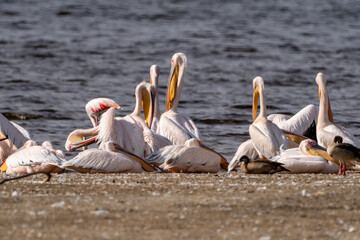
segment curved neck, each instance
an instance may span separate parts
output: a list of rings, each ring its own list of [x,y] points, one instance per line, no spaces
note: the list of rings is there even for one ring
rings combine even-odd
[[[135,97],[136,101],[134,111],[131,113],[134,115],[140,116],[140,115],[142,108],[142,94],[141,92],[143,87],[138,87],[137,89],[136,87],[135,93]]]
[[[261,86],[259,89],[260,101],[260,110],[259,117],[263,117],[265,118],[267,117],[266,112],[266,103],[264,90]]]
[[[319,84],[320,98],[319,108],[318,119],[318,126],[321,126],[322,124],[326,124],[330,123],[328,115],[329,105],[329,101],[328,94],[326,86],[321,86],[321,88]]]

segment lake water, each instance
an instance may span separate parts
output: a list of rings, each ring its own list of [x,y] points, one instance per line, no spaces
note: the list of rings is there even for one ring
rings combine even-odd
[[[85,104],[94,97],[111,97],[124,108],[116,114],[121,116],[132,112],[135,104],[134,89],[142,80],[149,80],[149,67],[156,63],[160,68],[160,108],[164,111],[165,93],[172,55],[177,52],[186,53],[188,60],[188,67],[178,110],[192,118],[200,130],[205,143],[231,159],[240,143],[249,138],[248,127],[251,123],[252,79],[259,74],[264,78],[268,113],[295,113],[308,104],[318,105],[318,88],[315,82],[316,73],[322,71],[328,79],[328,88],[335,122],[342,124],[360,138],[360,89],[359,85],[360,71],[360,2],[356,1],[208,1],[132,1],[128,0],[90,1],[70,0],[56,1],[2,0],[0,6],[0,112],[5,113],[17,113],[42,116],[38,118],[15,121],[27,129],[38,143],[49,139],[58,148],[63,150],[67,135],[76,128],[89,128],[91,124],[84,110]]]

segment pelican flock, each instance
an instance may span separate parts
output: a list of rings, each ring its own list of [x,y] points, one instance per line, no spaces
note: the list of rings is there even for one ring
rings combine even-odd
[[[65,149],[70,152],[94,144],[90,149],[83,148],[73,159],[67,159],[61,150],[55,150],[50,142],[46,141],[39,147],[27,131],[0,114],[0,147],[1,171],[7,174],[57,173],[69,172],[90,173],[142,173],[146,172],[195,173],[217,173],[222,169],[229,172],[238,170],[248,174],[270,174],[278,172],[295,173],[337,173],[345,176],[345,169],[359,169],[360,153],[360,141],[341,125],[334,125],[325,75],[320,72],[315,79],[319,92],[319,108],[312,104],[306,106],[293,116],[278,114],[267,115],[265,92],[265,81],[259,76],[253,79],[252,122],[249,127],[249,139],[240,145],[230,163],[218,152],[208,147],[201,137],[200,132],[190,117],[178,111],[181,93],[183,89],[187,67],[187,57],[182,53],[175,53],[171,59],[171,66],[167,84],[165,112],[160,113],[158,86],[159,88],[160,68],[156,65],[150,66],[150,82],[140,82],[135,88],[134,111],[126,116],[116,116],[117,110],[121,113],[121,106],[112,99],[102,97],[90,100],[84,108],[92,124],[92,128],[84,129],[74,129],[68,136],[65,142]],[[259,101],[260,106],[257,114]]]

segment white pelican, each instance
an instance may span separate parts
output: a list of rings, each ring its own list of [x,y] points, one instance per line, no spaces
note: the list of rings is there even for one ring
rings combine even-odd
[[[184,145],[173,145],[167,146],[154,153],[146,158],[148,162],[158,166],[166,171],[175,172],[184,172],[188,173],[201,172],[208,172],[215,173],[219,171],[220,167],[227,170],[227,162],[225,158],[215,151],[210,149],[203,145],[202,141],[195,138],[186,141]]]
[[[317,124],[317,139],[320,146],[327,148],[333,141],[336,136],[342,136],[344,143],[348,143],[360,148],[360,143],[359,139],[357,139],[349,132],[342,126],[334,124],[330,104],[330,102],[327,90],[327,82],[325,77],[322,73],[318,73],[316,77],[316,81],[319,87],[319,97],[320,101],[319,108],[319,112]]]
[[[260,77],[256,77],[253,81],[253,86],[254,90],[253,97],[253,118],[254,122],[249,127],[249,131],[253,144],[259,155],[262,159],[266,158],[269,159],[279,154],[280,152],[280,147],[284,150],[288,148],[288,141],[283,133],[277,126],[267,119],[266,110],[266,106],[264,88],[264,80]],[[258,117],[256,117],[257,111],[257,107],[260,94],[260,112]]]
[[[135,161],[118,150],[120,147],[115,143],[110,141],[103,144],[104,149],[98,149],[94,148],[86,150],[81,152],[74,158],[70,160],[63,163],[62,166],[64,168],[69,168],[81,173],[139,173],[143,172],[141,165],[136,161]]]
[[[45,146],[37,146],[33,140],[29,140],[24,144],[24,148],[19,149],[18,151],[9,156],[1,166],[0,170],[9,174],[29,174],[37,172],[50,173],[60,173],[64,171],[61,167],[61,164],[66,161],[61,155],[52,148],[52,145],[47,142],[43,144]]]
[[[158,81],[160,72],[160,68],[156,65],[152,65],[150,68],[150,84],[152,84],[155,88],[157,92],[154,103],[154,114],[152,123],[151,128],[154,132],[159,133],[159,129],[160,113],[158,91]]]
[[[160,119],[159,126],[159,130],[160,134],[166,137],[171,140],[175,144],[184,144],[188,140],[192,138],[200,139],[200,135],[199,131],[191,119],[187,116],[183,114],[176,112],[179,104],[180,96],[182,90],[183,82],[187,66],[187,61],[186,56],[182,53],[177,53],[173,55],[171,62],[171,69],[168,82],[166,100],[166,112],[162,114]]]
[[[0,113],[0,162],[5,160],[5,159],[24,145],[27,140],[31,139],[30,134],[23,128],[19,125],[13,122],[11,122],[4,116]]]
[[[243,173],[250,174],[273,174],[277,172],[285,171],[289,171],[288,169],[284,168],[282,163],[273,162],[266,159],[256,159],[252,161],[245,155],[241,157],[239,161],[241,162],[241,169]]]
[[[96,98],[91,100],[86,104],[85,108],[86,112],[90,119],[94,127],[98,125],[99,119],[99,118],[101,115],[103,113],[111,107],[118,109],[122,108],[113,100],[108,98]]]
[[[328,146],[327,151],[328,154],[332,157],[336,159],[340,162],[339,175],[346,175],[346,163],[350,162],[351,161],[356,161],[360,162],[360,149],[352,145],[347,143],[343,143],[343,140],[341,136],[336,136],[333,143]]]
[[[105,113],[103,113],[100,123],[100,128],[107,129],[102,131],[97,137],[99,141],[105,143],[104,138],[105,137],[111,134],[115,136],[111,138],[118,144],[127,151],[141,157],[146,156],[156,151],[162,147],[171,144],[169,140],[162,136],[152,131],[147,125],[151,126],[153,117],[154,101],[156,94],[156,90],[151,84],[143,82],[137,86],[135,92],[136,102],[134,111],[130,114],[124,117],[115,117],[115,108],[111,108]],[[74,150],[79,147],[91,143],[95,142],[96,136],[85,141],[81,141],[82,137],[86,136],[94,136],[98,134],[98,128],[92,128],[94,129],[80,130],[74,130],[77,132],[72,132],[69,136],[65,146],[69,150]],[[143,105],[144,107],[145,122],[140,116]]]
[[[339,165],[335,162],[338,162],[327,154],[325,149],[317,145],[316,141],[310,139],[306,139],[301,142],[299,148],[294,148],[288,149],[284,151],[279,155],[271,159],[271,161],[275,161],[283,164],[288,169],[293,173],[336,173],[339,169]]]

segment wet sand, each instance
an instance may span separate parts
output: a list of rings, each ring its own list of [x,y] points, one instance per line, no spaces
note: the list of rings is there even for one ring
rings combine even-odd
[[[50,182],[40,183],[45,176],[36,176],[0,185],[0,230],[2,239],[184,239],[348,239],[360,239],[360,172],[349,172],[347,176],[315,174],[294,174],[250,175],[234,172],[214,174],[97,174],[69,174],[53,175]]]

